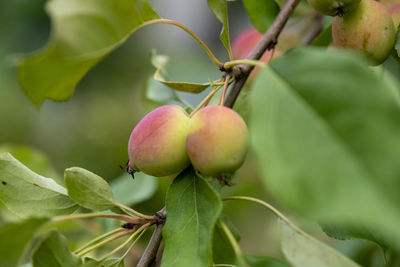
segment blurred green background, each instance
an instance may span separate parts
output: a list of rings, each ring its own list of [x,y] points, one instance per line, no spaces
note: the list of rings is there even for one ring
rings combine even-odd
[[[0,152],[9,151],[21,161],[30,162],[40,174],[55,177],[62,177],[63,170],[72,166],[79,166],[89,170],[111,181],[123,174],[119,166],[127,162],[127,144],[130,133],[135,125],[154,105],[143,100],[143,87],[154,70],[150,63],[150,54],[152,49],[169,56],[168,77],[173,80],[205,82],[209,79],[218,79],[221,74],[210,61],[202,49],[184,32],[171,26],[157,25],[141,29],[132,35],[130,39],[103,60],[87,74],[79,84],[72,98],[67,102],[58,103],[46,100],[39,110],[30,102],[18,85],[15,70],[12,65],[13,55],[35,51],[45,44],[50,32],[50,21],[44,10],[45,0],[2,0],[0,5]],[[241,235],[240,245],[245,253],[267,255],[282,258],[280,250],[278,226],[274,217],[262,208],[247,203],[234,202],[226,204],[224,211]],[[177,20],[190,28],[204,40],[220,59],[226,59],[226,55],[219,39],[220,25],[207,6],[207,1],[189,0],[165,1],[152,1],[155,8],[162,17]],[[318,225],[303,221],[298,217],[297,222],[307,231],[321,240],[329,243],[365,266],[384,266],[383,252],[373,244],[362,241],[339,241],[328,238],[320,229]],[[251,153],[247,161],[234,178],[234,187],[222,189],[222,195],[247,195],[264,199],[276,205],[264,190],[258,177],[257,167]],[[240,1],[229,2],[232,40],[242,30],[250,26],[250,21]],[[138,210],[152,214],[162,207],[169,181],[165,179],[157,179],[158,186],[154,196],[135,205]],[[82,243],[82,231],[72,223],[64,226],[73,247],[75,242]],[[195,106],[208,92],[197,95],[180,93],[181,97]],[[98,224],[81,224],[94,233],[108,227],[103,220]],[[13,218],[3,212],[2,220]],[[35,155],[30,149],[34,149]]]

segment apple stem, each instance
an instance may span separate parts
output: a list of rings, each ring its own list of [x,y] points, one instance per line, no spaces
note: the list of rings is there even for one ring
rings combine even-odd
[[[218,220],[217,224],[218,223],[224,232],[230,243],[239,262],[241,266],[248,266],[243,256],[243,254],[235,238],[230,230],[227,226],[222,220]]]
[[[238,60],[234,60],[226,62],[225,62],[223,66],[225,70],[230,71],[234,66],[243,64],[248,65],[254,66],[265,67],[267,64],[258,60],[244,59],[240,59]]]
[[[223,89],[220,102],[220,105],[223,106],[226,94],[226,91],[229,84],[230,76],[228,73],[225,78],[224,86]]]
[[[126,213],[129,215],[132,215],[137,216],[143,219],[153,221],[156,219],[155,216],[146,215],[141,213],[126,205],[120,203],[116,203],[116,205],[120,208]]]
[[[78,214],[66,215],[54,217],[51,221],[52,223],[56,223],[66,221],[82,219],[99,218],[107,218],[116,219],[132,223],[137,224],[142,222],[142,219],[128,216],[120,214],[110,214],[92,213],[89,213],[85,214]]]
[[[222,86],[223,85],[219,85],[215,87],[216,88],[212,90],[200,103],[190,114],[189,117],[190,118],[198,111],[207,103],[208,103],[215,94]]]
[[[85,249],[77,254],[78,257],[81,257],[90,252],[104,245],[113,241],[129,234],[132,232],[136,231],[136,229],[132,229],[134,230],[128,230],[121,232],[118,233],[96,244]]]
[[[116,229],[115,229],[93,239],[79,248],[74,251],[75,254],[81,253],[80,252],[96,243],[105,238],[120,232],[125,231],[127,231],[123,228],[118,228]]]
[[[119,251],[129,244],[136,236],[138,236],[136,240],[133,243],[133,245],[138,241],[142,234],[146,231],[149,226],[151,226],[151,223],[148,223],[143,225],[138,229],[124,242],[119,246],[101,258],[103,259],[99,260],[102,261],[106,259]]]
[[[195,39],[202,47],[208,55],[212,62],[219,68],[224,64],[219,60],[217,58],[212,52],[208,46],[192,31],[181,23],[172,20],[166,19],[158,19],[156,20],[151,20],[146,22],[141,25],[144,26],[155,24],[168,24],[176,26],[182,29]]]

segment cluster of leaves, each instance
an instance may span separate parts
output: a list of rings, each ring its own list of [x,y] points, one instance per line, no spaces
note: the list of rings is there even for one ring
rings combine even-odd
[[[2,259],[2,266],[15,266],[19,263],[31,246],[35,237],[39,235],[41,242],[35,245],[32,255],[32,266],[123,266],[123,258],[106,258],[100,261],[89,258],[80,259],[70,251],[67,241],[61,233],[52,229],[50,225],[66,220],[99,217],[96,213],[73,214],[69,217],[65,214],[71,214],[80,207],[96,211],[114,210],[119,211],[124,207],[114,199],[111,189],[102,178],[86,170],[75,167],[65,170],[65,188],[53,180],[35,173],[7,153],[0,155],[0,171],[1,177],[0,198],[6,207],[20,217],[20,221],[2,225],[0,232],[1,240],[11,240],[0,247],[0,255],[8,255]],[[165,247],[162,262],[163,266],[208,266],[213,262],[247,265],[253,262],[260,264],[275,264],[279,266],[287,266],[283,262],[267,257],[244,256],[237,249],[237,240],[220,216],[222,209],[222,200],[218,194],[203,177],[197,175],[193,169],[189,168],[176,178],[170,187],[166,200],[168,219],[163,232]],[[304,264],[335,264],[333,266],[357,266],[349,260],[307,234],[283,217],[280,221],[282,228],[282,247],[287,259],[296,266]],[[139,187],[133,187],[133,194]],[[106,216],[114,213],[107,213]]]
[[[249,122],[253,149],[257,157],[266,189],[285,207],[304,217],[322,224],[324,229],[330,236],[341,239],[358,238],[368,239],[387,249],[400,250],[400,231],[397,226],[400,216],[398,189],[400,185],[400,168],[396,158],[400,153],[400,101],[398,81],[379,68],[370,69],[361,57],[347,52],[325,50],[331,41],[330,29],[328,25],[313,44],[322,48],[311,47],[294,49],[273,62],[259,73],[251,88],[246,107],[250,107]],[[30,170],[8,154],[0,154],[0,201],[21,219],[16,222],[3,224],[0,229],[0,238],[11,242],[1,244],[2,266],[17,266],[32,245],[36,245],[31,259],[33,266],[123,266],[123,258],[110,258],[99,263],[94,260],[83,261],[70,252],[65,238],[58,232],[51,232],[43,238],[48,226],[81,207],[96,211],[110,210],[119,213],[124,210],[119,197],[127,194],[131,196],[130,205],[155,191],[143,192],[144,185],[132,187],[121,179],[115,187],[122,191],[114,195],[108,184],[100,177],[88,171],[78,168],[67,169],[65,173],[65,188],[59,179],[46,178]],[[287,263],[267,257],[248,256],[242,253],[237,244],[238,239],[221,216],[223,200],[206,179],[190,168],[179,175],[170,186],[166,199],[168,215],[163,232],[165,247],[162,259],[162,266],[208,266],[212,264],[227,264],[261,266],[356,266],[357,264],[305,233],[278,212],[282,249]],[[18,74],[21,86],[35,105],[40,105],[45,98],[60,101],[70,98],[76,85],[88,70],[129,37],[131,33],[140,27],[154,23],[160,18],[147,0],[119,0],[118,4],[105,0],[72,1],[54,0],[46,4],[53,23],[52,39],[42,51],[21,59],[18,69]],[[154,56],[153,63],[157,70],[153,78],[171,88],[161,98],[155,99],[155,105],[181,100],[174,90],[198,93],[215,84],[211,82],[202,84],[165,81],[164,73],[166,57]],[[245,0],[244,4],[254,25],[261,31],[268,29],[281,6],[279,2]],[[232,60],[226,0],[208,0],[209,5],[223,26],[220,37]],[[32,242],[39,234],[42,240],[39,244]],[[395,47],[400,55],[400,40]]]
[[[9,154],[5,152],[0,154],[0,175],[1,179],[0,198],[5,207],[18,217],[13,222],[1,224],[0,233],[1,238],[10,242],[3,242],[0,251],[2,266],[16,266],[24,257],[27,251],[31,251],[30,246],[38,235],[41,240],[40,244],[35,244],[35,249],[32,255],[33,266],[79,266],[83,264],[77,257],[70,252],[66,239],[58,232],[52,231],[43,238],[43,235],[52,230],[51,225],[67,220],[92,218],[109,216],[114,213],[101,214],[89,213],[78,214],[74,212],[79,208],[89,209],[95,211],[103,211],[112,209],[119,213],[125,211],[123,206],[114,198],[114,194],[131,204],[145,200],[154,193],[156,184],[152,178],[143,174],[139,174],[135,182],[136,186],[132,186],[132,181],[125,176],[118,179],[110,187],[107,182],[100,177],[86,170],[75,167],[67,169],[64,176],[65,186],[58,184],[55,180],[38,174],[28,168]],[[127,186],[131,191],[126,192]],[[67,214],[74,214],[68,218]],[[50,262],[59,262],[54,265]],[[143,191],[139,186],[145,187]]]

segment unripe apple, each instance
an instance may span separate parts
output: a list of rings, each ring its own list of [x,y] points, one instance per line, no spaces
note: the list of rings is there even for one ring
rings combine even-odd
[[[189,157],[194,167],[202,174],[216,177],[222,175],[227,175],[231,174],[243,164],[248,148],[248,132],[246,124],[240,116],[236,112],[229,108],[221,106],[209,106],[197,112],[192,118],[189,125],[188,134],[186,138],[186,146]]]
[[[392,5],[388,10],[392,17],[395,27],[396,31],[397,30],[400,24],[400,3],[398,4]]]
[[[380,3],[373,0],[361,0],[361,1],[357,8],[352,12],[346,14],[342,17],[335,17],[332,26],[332,35],[335,46],[354,50],[362,53],[368,57],[373,63],[377,65],[382,63],[389,55],[394,45],[396,32],[391,16],[385,7]]]
[[[342,16],[356,9],[360,1],[361,0],[308,0],[309,4],[316,10],[322,14],[330,16]]]
[[[178,173],[185,169],[190,163],[186,151],[185,141],[190,118],[182,107],[175,105],[166,105],[158,108],[147,114],[136,126],[132,132],[129,141],[128,147],[129,161],[128,166],[137,171],[141,171],[149,175],[152,175],[157,177],[166,176]]]

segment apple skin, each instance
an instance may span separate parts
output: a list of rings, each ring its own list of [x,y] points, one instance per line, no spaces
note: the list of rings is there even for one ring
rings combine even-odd
[[[389,8],[394,5],[399,4],[400,4],[400,0],[381,0],[380,3],[384,5],[387,8]]]
[[[392,5],[388,10],[392,17],[395,27],[396,31],[397,30],[400,24],[400,3],[398,4]]]
[[[137,171],[141,171],[149,175],[159,177],[171,175],[178,173],[185,169],[190,163],[189,159],[187,155],[185,141],[190,119],[185,111],[182,107],[175,105],[166,105],[158,108],[147,114],[136,126],[132,132],[129,141],[128,147],[129,161],[128,166]]]
[[[246,156],[248,148],[248,130],[246,125],[242,118],[236,112],[229,108],[221,106],[209,106],[200,110],[193,116],[189,125],[188,134],[186,138],[186,146],[189,157],[194,167],[202,174],[215,177],[222,175],[230,175],[242,165]]]
[[[361,0],[341,0],[343,1],[337,0],[308,0],[309,4],[316,10],[322,14],[324,15],[333,16],[342,16],[356,9],[360,1]]]
[[[362,0],[356,10],[347,14],[342,17],[335,17],[332,26],[332,35],[335,46],[337,47],[349,49],[362,53],[370,59],[374,65],[379,65],[390,55],[395,41],[395,27],[391,16],[387,9],[380,3],[373,0]]]

